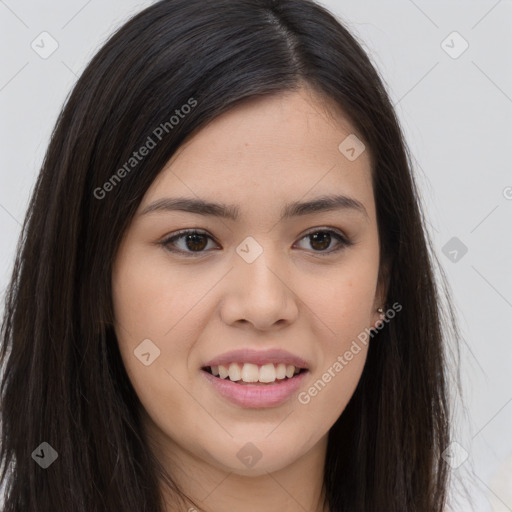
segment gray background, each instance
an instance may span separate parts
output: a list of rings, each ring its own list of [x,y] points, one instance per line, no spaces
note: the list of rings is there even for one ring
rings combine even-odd
[[[324,0],[324,4],[341,18],[358,38],[385,79],[415,160],[415,173],[420,186],[434,246],[449,281],[464,340],[462,347],[462,371],[465,407],[457,406],[456,441],[449,460],[459,481],[469,487],[475,511],[512,511],[512,337],[509,330],[512,316],[512,240],[510,227],[512,214],[512,177],[510,157],[512,138],[512,0],[425,1],[401,0],[388,1]],[[4,292],[12,267],[16,244],[32,188],[60,108],[80,73],[108,35],[132,15],[154,2],[110,0],[50,0],[40,3],[33,0],[0,0],[0,110],[1,114],[0,139],[0,291]],[[39,35],[46,30],[59,46],[54,53],[44,59],[31,47],[32,42],[40,51],[51,49],[51,38]],[[469,510],[462,497],[451,505],[453,511]],[[454,498],[460,494],[460,483],[451,491]],[[468,49],[459,55],[467,41]]]

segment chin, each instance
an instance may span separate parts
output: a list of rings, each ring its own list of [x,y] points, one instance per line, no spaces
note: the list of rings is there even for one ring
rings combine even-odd
[[[250,476],[255,477],[278,471],[287,467],[302,457],[307,450],[298,452],[298,449],[303,448],[300,443],[295,441],[288,435],[286,444],[277,438],[273,440],[264,437],[260,440],[251,440],[251,436],[244,436],[243,440],[235,438],[222,447],[222,451],[219,450],[219,444],[215,444],[214,451],[209,451],[209,455],[216,466],[224,470],[243,476]]]

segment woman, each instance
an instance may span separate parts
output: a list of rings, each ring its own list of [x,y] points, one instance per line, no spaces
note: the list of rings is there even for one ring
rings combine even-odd
[[[2,457],[6,489],[5,512],[234,510],[383,511],[443,511],[449,470],[441,455],[449,444],[449,420],[442,316],[429,245],[405,143],[383,83],[355,38],[326,10],[309,0],[163,0],[142,11],[117,31],[93,59],[77,83],[58,120],[30,203],[8,296],[2,334]]]

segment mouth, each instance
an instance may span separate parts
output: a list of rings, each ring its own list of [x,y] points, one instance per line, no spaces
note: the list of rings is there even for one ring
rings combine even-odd
[[[271,363],[260,365],[249,363],[238,363],[234,362],[226,365],[210,366],[201,367],[203,371],[220,380],[231,382],[235,384],[249,386],[268,386],[277,385],[292,380],[298,376],[309,371],[305,368],[302,368],[287,364],[282,363],[276,364]]]
[[[223,365],[202,367],[200,373],[205,377],[205,382],[215,395],[239,407],[246,408],[261,409],[281,406],[290,401],[304,384],[309,372],[308,368],[302,368],[282,363],[274,365],[269,363],[261,365],[249,363],[232,363]]]

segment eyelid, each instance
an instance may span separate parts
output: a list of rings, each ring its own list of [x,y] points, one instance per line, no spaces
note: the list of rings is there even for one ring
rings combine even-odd
[[[305,233],[301,234],[299,240],[301,240],[305,237],[312,234],[319,232],[333,232],[340,236],[341,237],[348,243],[350,243],[350,238],[341,230],[337,228],[329,226],[321,226],[319,227],[315,227],[308,230]]]
[[[340,251],[348,247],[355,245],[355,242],[341,230],[337,228],[328,226],[322,226],[318,227],[314,227],[307,231],[298,238],[299,242],[308,236],[320,232],[326,232],[334,235],[335,238],[337,238],[339,243],[337,248],[326,251],[307,251],[316,256],[327,256]]]
[[[211,251],[184,251],[180,249],[174,249],[168,248],[174,240],[179,239],[187,235],[196,234],[203,235],[218,244],[213,236],[208,232],[199,228],[186,228],[173,233],[165,237],[163,241],[157,243],[162,246],[171,253],[175,253],[189,257],[202,257]],[[326,256],[340,251],[355,244],[344,232],[337,228],[326,226],[321,226],[312,228],[300,235],[297,241],[299,242],[310,235],[321,232],[326,232],[334,235],[339,243],[337,248],[326,251],[308,251],[317,256]]]
[[[197,228],[188,228],[186,229],[179,230],[176,232],[172,233],[168,236],[167,236],[160,242],[157,243],[163,246],[163,248],[170,252],[175,254],[186,255],[186,257],[200,257],[206,255],[209,251],[200,251],[196,252],[190,251],[184,251],[180,249],[170,248],[169,247],[172,241],[176,239],[179,239],[187,235],[196,234],[203,235],[217,243],[215,239],[211,234],[204,230]]]

